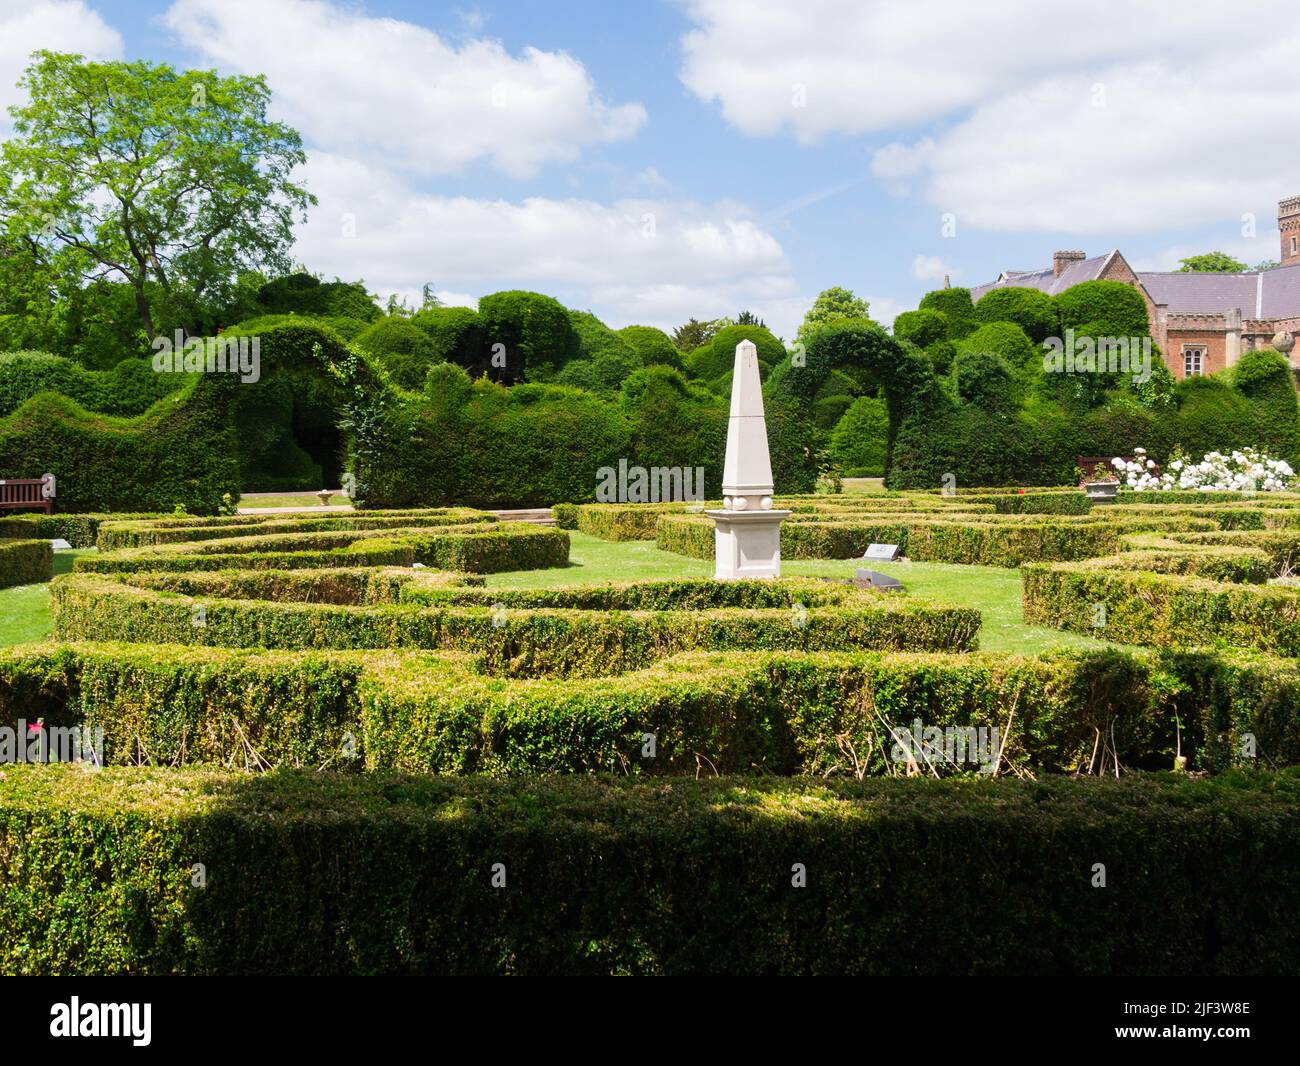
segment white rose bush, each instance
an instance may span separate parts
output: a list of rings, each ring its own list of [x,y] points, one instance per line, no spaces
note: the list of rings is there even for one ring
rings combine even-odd
[[[1287,491],[1294,486],[1295,472],[1285,460],[1271,458],[1252,448],[1237,449],[1227,455],[1216,451],[1209,452],[1197,463],[1176,455],[1168,464],[1167,471],[1160,473],[1143,448],[1135,448],[1132,461],[1117,457],[1112,460],[1112,466],[1124,489],[1131,491],[1169,491],[1264,492]]]

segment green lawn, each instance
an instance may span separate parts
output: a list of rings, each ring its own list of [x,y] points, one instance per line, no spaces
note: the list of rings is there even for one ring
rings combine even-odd
[[[243,494],[238,503],[238,508],[281,508],[286,507],[309,508],[322,506],[316,495],[263,493]],[[334,494],[329,500],[330,506],[350,505],[351,501],[346,495]]]
[[[1027,626],[1022,621],[1019,570],[937,563],[864,563],[860,561],[783,560],[782,574],[852,578],[856,568],[867,566],[897,578],[915,598],[980,609],[985,620],[979,639],[982,650],[1036,654],[1054,647],[1102,647],[1106,642],[1049,628]],[[713,562],[691,559],[658,550],[651,541],[609,542],[571,531],[570,565],[565,568],[488,575],[489,587],[536,588],[567,584],[711,576]]]
[[[0,590],[0,647],[46,638],[52,632],[49,608],[48,585],[36,584]],[[55,552],[54,558],[54,573],[61,574],[70,571],[74,559],[92,549]]]

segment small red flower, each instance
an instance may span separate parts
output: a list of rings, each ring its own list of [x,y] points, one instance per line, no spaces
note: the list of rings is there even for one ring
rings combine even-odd
[[[40,722],[33,723],[29,723],[28,726],[29,733],[36,733],[40,732],[44,725]]]

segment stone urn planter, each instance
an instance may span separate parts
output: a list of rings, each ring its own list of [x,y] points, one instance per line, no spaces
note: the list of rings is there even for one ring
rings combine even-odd
[[[1121,483],[1117,480],[1087,482],[1084,486],[1087,497],[1095,503],[1114,503]]]

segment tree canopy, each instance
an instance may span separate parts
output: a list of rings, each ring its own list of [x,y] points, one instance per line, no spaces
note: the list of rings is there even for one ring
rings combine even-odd
[[[1239,273],[1247,271],[1249,267],[1243,262],[1225,253],[1217,251],[1183,258],[1178,272],[1200,272]]]
[[[831,287],[821,292],[805,316],[796,333],[796,340],[806,342],[813,330],[833,322],[854,319],[869,320],[869,306],[867,301],[857,298],[852,291],[842,287]]]
[[[241,271],[286,272],[293,219],[315,199],[290,176],[305,158],[297,132],[266,117],[270,91],[263,77],[221,77],[210,71],[177,71],[166,63],[89,61],[78,55],[42,51],[35,53],[20,82],[28,101],[10,109],[15,133],[0,149],[0,247],[30,263],[64,293],[99,280],[128,284],[134,298],[134,310],[146,335],[154,336],[161,303],[190,324],[205,301],[231,299]]]

